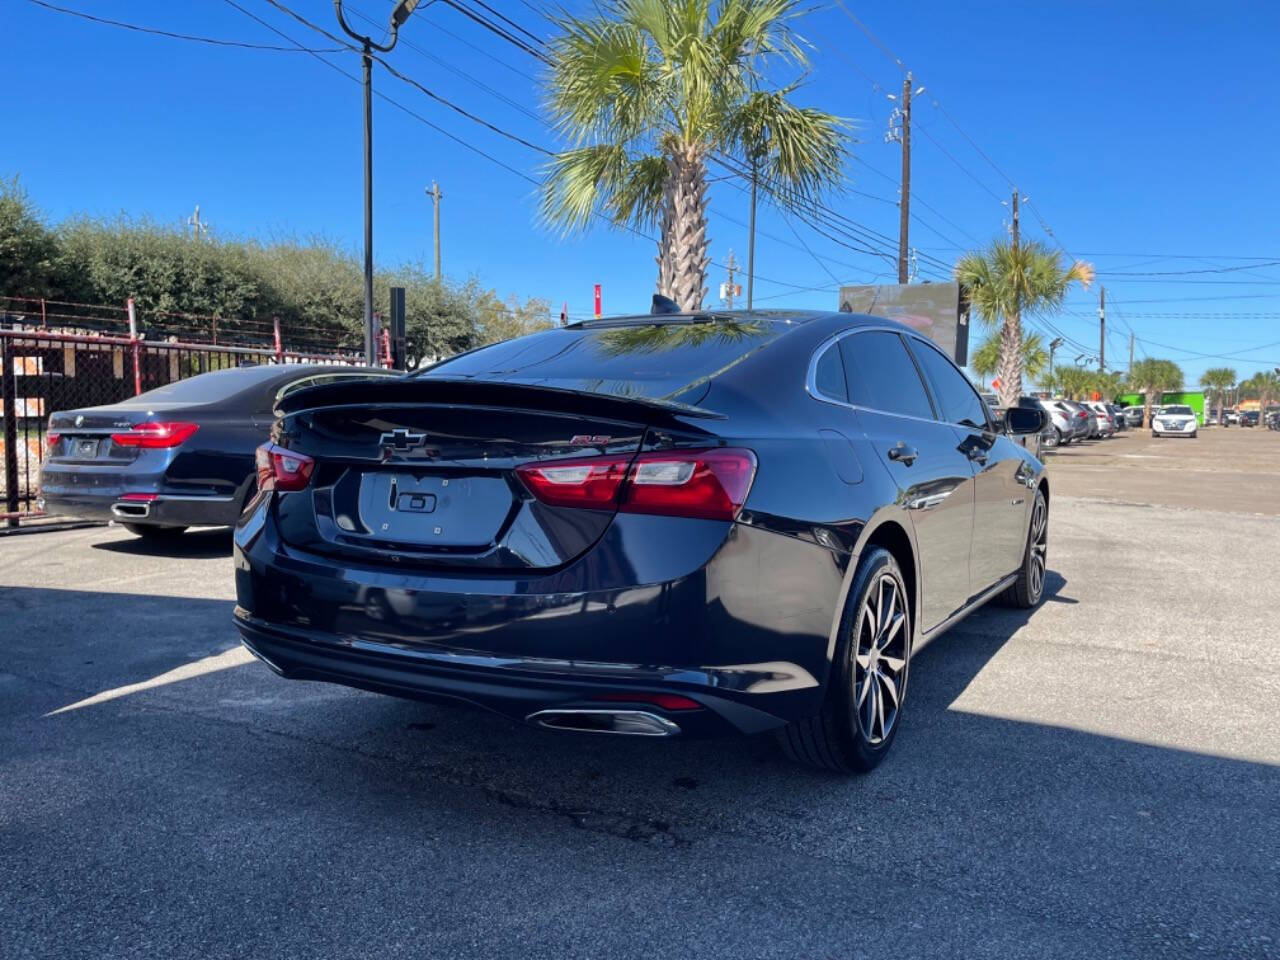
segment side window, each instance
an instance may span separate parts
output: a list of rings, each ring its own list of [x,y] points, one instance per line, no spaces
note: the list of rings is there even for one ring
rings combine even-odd
[[[838,344],[832,344],[822,353],[817,362],[815,372],[815,387],[818,393],[827,398],[844,402],[848,401],[845,373]]]
[[[935,398],[938,402],[940,418],[948,422],[985,430],[989,428],[985,404],[967,379],[938,349],[923,341],[912,338],[912,347],[933,386]]]
[[[932,419],[934,415],[928,396],[918,370],[899,334],[888,331],[865,331],[843,338],[840,343],[850,401],[864,407],[889,413]]]

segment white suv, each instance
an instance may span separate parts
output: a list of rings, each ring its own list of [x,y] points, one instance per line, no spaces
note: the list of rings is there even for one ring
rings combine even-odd
[[[1152,436],[1186,436],[1192,438],[1197,437],[1197,418],[1191,407],[1186,405],[1162,406],[1152,417]]]

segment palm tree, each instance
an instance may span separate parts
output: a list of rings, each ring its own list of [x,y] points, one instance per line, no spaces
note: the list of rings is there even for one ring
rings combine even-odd
[[[1033,332],[1024,337],[1022,344],[1022,352],[1023,372],[1029,381],[1038,381],[1047,370],[1048,356],[1039,333]],[[982,342],[970,358],[969,367],[985,381],[998,371],[1000,359],[1000,335],[994,332]]]
[[[560,35],[550,42],[552,61],[547,93],[554,124],[570,146],[552,157],[544,172],[541,203],[542,218],[570,232],[583,230],[597,214],[617,225],[641,229],[659,226],[657,291],[687,310],[699,310],[706,295],[706,273],[709,262],[706,161],[719,154],[743,161],[764,186],[766,197],[782,207],[803,208],[843,181],[845,138],[842,121],[829,113],[794,105],[789,98],[795,87],[766,89],[777,68],[804,68],[804,41],[793,32],[792,23],[802,12],[800,0],[600,0],[591,16],[559,18]]]
[[[1180,389],[1183,383],[1183,373],[1180,367],[1172,361],[1153,358],[1145,358],[1134,363],[1129,372],[1128,377],[1130,386],[1144,395],[1144,425],[1151,427],[1151,406],[1160,402],[1163,398],[1163,392]]]
[[[1220,427],[1223,422],[1223,408],[1226,391],[1237,383],[1237,373],[1233,368],[1211,368],[1205,371],[1200,379],[1200,385],[1206,388],[1212,404],[1218,409],[1217,423]]]
[[[1273,399],[1280,399],[1280,373],[1269,371],[1264,371],[1256,374],[1240,384],[1241,389],[1251,394],[1256,394],[1259,400],[1259,426],[1265,427],[1267,410],[1270,403]]]
[[[1066,366],[1057,368],[1055,376],[1058,381],[1058,386],[1066,399],[1073,400],[1085,400],[1092,389],[1094,372],[1083,368]]]
[[[1023,333],[1021,323],[1023,315],[1043,314],[1061,305],[1071,284],[1077,281],[1086,286],[1093,280],[1094,271],[1090,265],[1077,261],[1066,267],[1058,252],[1035,240],[1016,245],[997,239],[986,250],[967,253],[957,262],[954,273],[956,280],[967,289],[971,305],[982,322],[991,328],[998,328],[1000,337],[999,392],[1001,405],[1015,404],[1022,391],[1023,356],[1022,351]]]

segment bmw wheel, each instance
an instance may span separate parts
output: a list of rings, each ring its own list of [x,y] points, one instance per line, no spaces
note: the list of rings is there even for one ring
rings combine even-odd
[[[1047,569],[1048,503],[1043,491],[1037,490],[1032,511],[1023,560],[1016,580],[1001,595],[1001,600],[1009,606],[1026,609],[1036,606],[1042,598]]]
[[[794,760],[841,773],[867,772],[880,764],[895,738],[906,691],[912,639],[910,606],[902,574],[894,557],[881,547],[868,550],[859,564],[840,624],[840,636],[823,706],[817,716],[789,724],[779,735],[785,752]]]

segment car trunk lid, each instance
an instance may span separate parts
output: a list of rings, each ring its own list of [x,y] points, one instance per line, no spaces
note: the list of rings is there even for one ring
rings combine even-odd
[[[364,562],[482,570],[546,569],[569,562],[595,543],[609,524],[615,510],[556,507],[535,499],[516,473],[523,464],[605,455],[626,463],[640,451],[650,430],[658,428],[698,432],[688,424],[716,415],[691,406],[554,388],[465,380],[411,379],[376,384],[324,386],[287,397],[278,407],[277,442],[316,461],[308,489],[279,497],[275,508],[282,538],[295,547]]]

